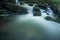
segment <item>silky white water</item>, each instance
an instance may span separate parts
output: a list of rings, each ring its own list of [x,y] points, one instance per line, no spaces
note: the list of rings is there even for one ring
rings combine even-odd
[[[16,4],[20,3],[17,1],[19,0],[14,0],[16,1]]]
[[[60,24],[57,23],[52,21],[45,20],[45,18],[44,17],[49,16],[52,17],[52,14],[53,14],[52,10],[48,6],[47,13],[45,12],[45,10],[40,9],[42,15],[41,16],[33,16],[33,7],[34,7],[34,5],[33,6],[30,6],[28,4],[24,4],[20,6],[25,7],[27,10],[28,11],[28,14],[25,15],[20,15],[16,17],[14,21],[9,23],[9,22],[7,26],[9,28],[9,30],[13,32],[13,36],[15,34],[16,36],[14,36],[15,37],[15,40],[17,40],[17,39],[20,40],[20,36],[19,36],[22,31],[22,35],[23,33],[26,33],[26,37],[29,38],[33,37],[33,38],[39,38],[40,36],[37,36],[41,34],[38,34],[40,32],[40,33],[45,34],[45,33],[42,33],[43,30],[45,30],[46,33],[47,33],[48,36],[51,38],[49,40],[59,40],[60,38],[59,37],[60,37]],[[36,30],[34,30],[35,27],[38,27],[42,31],[40,31],[39,32],[38,31],[36,32]],[[26,40],[24,37],[23,40]],[[47,15],[47,13],[50,15]],[[42,37],[45,37],[41,35]],[[27,39],[27,40],[29,40]],[[43,28],[43,29],[42,28]],[[17,33],[16,32],[17,32]],[[16,33],[16,34],[15,33]]]

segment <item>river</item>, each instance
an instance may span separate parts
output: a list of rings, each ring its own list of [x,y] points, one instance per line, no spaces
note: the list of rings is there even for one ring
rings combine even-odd
[[[8,22],[5,26],[6,29],[5,30],[10,32],[13,37],[11,37],[15,40],[60,40],[60,24],[55,22],[46,20],[44,17],[49,16],[53,18],[52,14],[53,14],[52,10],[48,7],[47,13],[43,11],[45,11],[46,10],[40,9],[42,15],[40,16],[33,16],[33,7],[35,6],[30,6],[27,4],[23,4],[22,6],[26,8],[27,8],[28,14],[24,15],[17,15],[16,17],[12,17],[13,20],[10,22]],[[49,15],[46,14],[49,13]],[[18,1],[17,0],[17,2],[18,2]]]

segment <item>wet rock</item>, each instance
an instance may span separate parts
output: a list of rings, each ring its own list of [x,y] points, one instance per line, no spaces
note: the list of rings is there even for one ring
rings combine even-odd
[[[41,16],[40,8],[38,7],[34,7],[33,10],[33,15],[36,16]]]
[[[1,4],[3,2],[4,3],[8,3],[9,2],[15,4],[16,1],[14,0],[0,0]]]
[[[60,11],[58,6],[56,5],[50,5],[50,7],[54,13],[54,16],[56,16],[60,17]]]
[[[60,17],[59,17],[54,20],[54,21],[58,23],[60,23]]]
[[[60,23],[60,18],[58,18],[54,19],[48,16],[44,18],[47,20],[52,21],[59,23]]]
[[[35,6],[38,7],[42,9],[46,10],[48,6],[46,3],[41,3]]]
[[[0,16],[10,16],[12,12],[5,9],[0,9]]]
[[[20,1],[20,5],[24,4],[24,2]]]
[[[15,0],[0,0],[0,7],[5,8],[5,3],[11,3],[15,4]]]
[[[5,10],[5,9],[9,11],[6,13],[10,14],[15,13],[23,14],[27,14],[27,12],[26,8],[16,5],[15,4],[16,1],[14,0],[0,0],[0,4],[1,2],[0,6]],[[0,14],[5,13],[7,12],[0,12]],[[1,9],[0,8],[0,10],[1,10]]]
[[[29,3],[29,6],[33,6],[33,4],[31,3]]]
[[[37,11],[40,12],[40,8],[39,7],[35,7],[34,6],[33,11]]]
[[[50,17],[48,16],[44,18],[47,20],[53,21],[51,20],[54,20]]]
[[[34,16],[41,16],[40,12],[34,11],[33,17]]]
[[[25,14],[27,14],[27,12],[26,8],[22,7],[18,5],[8,3],[7,5],[6,3],[6,9],[14,13]]]

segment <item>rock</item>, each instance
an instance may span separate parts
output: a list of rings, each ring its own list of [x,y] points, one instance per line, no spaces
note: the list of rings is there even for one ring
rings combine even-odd
[[[33,10],[33,15],[36,16],[41,16],[40,8],[36,7],[34,7]]]
[[[7,6],[5,6],[7,10],[8,10],[14,13],[25,14],[27,14],[27,12],[26,8],[22,7],[21,6],[9,3],[7,4],[5,5]]]
[[[0,9],[0,15],[3,14],[3,13]]]
[[[54,20],[50,17],[48,16],[44,18],[47,20],[53,21],[51,20]]]
[[[38,7],[42,9],[46,10],[48,6],[46,3],[39,3],[41,4],[37,4],[36,7]]]
[[[16,1],[14,0],[2,0],[0,1],[6,3],[9,2],[15,4]]]
[[[10,16],[12,12],[5,9],[0,9],[0,16]]]
[[[60,10],[58,10],[59,8],[55,5],[50,5],[50,7],[54,13],[56,17],[57,16],[60,17]]]
[[[41,16],[41,13],[36,11],[34,11],[33,16]]]
[[[34,6],[33,11],[37,11],[40,12],[40,8],[39,7],[35,7]]]
[[[60,23],[60,17],[59,17],[54,20],[54,21],[58,23]]]
[[[33,6],[33,4],[31,3],[29,3],[29,6]]]
[[[25,3],[20,1],[20,5],[24,4]]]
[[[54,19],[48,16],[44,18],[47,20],[52,21],[59,23],[60,23],[60,18],[58,18]]]

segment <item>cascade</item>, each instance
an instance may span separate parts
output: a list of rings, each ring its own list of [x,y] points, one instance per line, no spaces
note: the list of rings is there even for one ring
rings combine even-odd
[[[25,37],[22,38],[22,36],[20,36],[21,32],[24,34],[26,33],[28,36],[31,36],[32,35],[32,36],[34,38],[35,35],[34,34],[33,32],[35,32],[34,28],[35,26],[38,27],[40,29],[43,28],[41,31],[38,31],[38,33],[41,33],[41,31],[43,31],[43,29],[46,29],[47,36],[49,34],[49,37],[51,37],[51,40],[56,40],[57,37],[57,40],[58,40],[58,37],[60,37],[60,24],[56,23],[57,22],[49,21],[44,19],[44,17],[46,17],[46,16],[51,16],[52,17],[52,14],[53,14],[52,10],[48,7],[47,10],[40,9],[42,15],[41,16],[33,16],[33,9],[35,6],[33,5],[33,6],[29,6],[28,4],[24,4],[20,6],[22,6],[25,7],[27,10],[28,11],[28,14],[25,15],[19,15],[19,16],[17,16],[15,20],[9,23],[9,25],[5,26],[8,27],[10,29],[9,31],[11,30],[14,36],[15,40],[20,40],[22,38],[22,39],[26,40]],[[30,29],[30,27],[33,28],[34,31],[32,32],[32,33],[31,32],[32,30]],[[18,0],[16,0],[16,5],[18,3]],[[39,35],[42,36],[41,38],[44,37],[44,36],[41,35]],[[27,27],[27,29],[24,29],[25,27]],[[14,35],[16,33],[17,35]],[[45,34],[45,33],[42,33],[42,34]],[[37,38],[40,36],[37,36]],[[36,26],[37,24],[38,26]],[[16,30],[17,27],[17,30]],[[19,29],[22,28],[22,29]],[[23,31],[20,31],[23,30]],[[50,14],[48,15],[48,14]],[[18,26],[20,26],[18,27]],[[25,30],[27,30],[25,31]],[[27,31],[29,31],[27,32]],[[14,33],[14,32],[16,32]],[[47,14],[48,13],[48,14]],[[14,29],[15,28],[15,29]],[[29,28],[29,29],[28,29]],[[31,30],[31,31],[30,31]],[[44,32],[45,32],[45,31]],[[19,32],[19,33],[18,33]],[[37,33],[37,32],[36,32]],[[31,33],[31,34],[30,34]],[[46,37],[46,36],[45,36]],[[20,37],[21,37],[21,38]],[[36,37],[35,37],[36,38]],[[60,39],[60,38],[59,38]],[[45,40],[45,39],[44,40]]]
[[[18,4],[18,0],[14,0],[16,1],[16,4]]]

